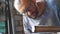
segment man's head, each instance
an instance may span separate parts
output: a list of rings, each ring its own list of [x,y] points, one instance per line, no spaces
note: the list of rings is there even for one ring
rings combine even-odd
[[[16,0],[15,0],[16,2],[15,3],[14,5],[16,9],[18,10],[18,11],[23,14],[24,13],[27,16],[32,18],[36,18],[37,16],[40,16],[42,13],[44,8],[44,1],[41,0],[20,0],[20,3],[19,0],[16,1]],[[18,1],[18,3],[16,3]]]

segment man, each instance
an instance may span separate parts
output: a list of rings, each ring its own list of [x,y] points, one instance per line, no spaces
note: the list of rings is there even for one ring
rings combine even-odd
[[[23,15],[23,22],[25,34],[54,34],[54,32],[44,32],[32,33],[30,31],[34,32],[35,29],[34,26],[43,26],[41,25],[46,26],[60,26],[60,23],[57,13],[56,5],[54,4],[53,0],[15,0],[14,2],[14,6],[20,13],[21,14]]]

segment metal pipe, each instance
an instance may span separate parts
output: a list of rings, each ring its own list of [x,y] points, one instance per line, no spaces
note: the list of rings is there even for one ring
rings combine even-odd
[[[13,34],[13,31],[12,30],[11,12],[10,12],[9,0],[5,0],[5,3],[6,5],[5,4],[6,28],[7,28],[6,31],[7,31],[7,34]],[[8,29],[8,30],[7,29]]]

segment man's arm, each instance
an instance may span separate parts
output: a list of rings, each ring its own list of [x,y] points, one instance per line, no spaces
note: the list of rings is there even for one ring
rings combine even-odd
[[[15,0],[14,2],[14,6],[17,11],[21,13],[22,13],[25,7],[22,2],[21,0]]]
[[[30,1],[28,0],[15,0],[14,2],[14,6],[18,12],[19,11],[21,13],[23,13],[27,6],[29,5]]]

